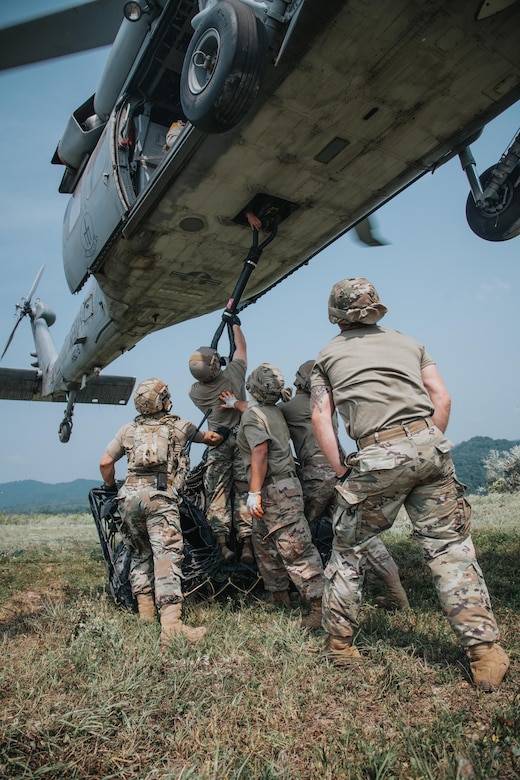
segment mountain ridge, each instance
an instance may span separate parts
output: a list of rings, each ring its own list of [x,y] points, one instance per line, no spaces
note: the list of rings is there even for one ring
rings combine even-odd
[[[77,479],[69,482],[46,483],[35,480],[22,480],[0,484],[0,512],[15,514],[64,514],[90,512],[90,507],[88,495],[91,489],[100,485],[102,480]],[[470,493],[486,487],[483,461],[491,450],[506,451],[520,444],[520,440],[493,439],[490,437],[476,436],[453,447],[451,451],[458,480],[467,486]]]

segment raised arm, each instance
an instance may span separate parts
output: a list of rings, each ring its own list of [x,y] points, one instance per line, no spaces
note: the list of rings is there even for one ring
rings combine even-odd
[[[243,359],[247,364],[247,352],[246,341],[242,331],[238,324],[233,324],[233,333],[235,344],[235,350],[233,354],[233,360],[238,359]]]

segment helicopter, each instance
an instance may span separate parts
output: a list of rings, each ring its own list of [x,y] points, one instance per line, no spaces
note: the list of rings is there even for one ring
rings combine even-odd
[[[59,191],[69,197],[63,228],[63,264],[70,293],[87,293],[61,351],[54,347],[49,330],[56,316],[48,306],[33,298],[41,273],[19,306],[16,326],[28,315],[36,344],[34,369],[0,369],[0,398],[68,401],[58,435],[63,442],[70,440],[74,403],[127,403],[135,378],[106,376],[104,368],[148,334],[217,309],[234,310],[243,303],[234,295],[240,259],[252,270],[241,293],[246,305],[348,231],[356,228],[368,243],[378,243],[370,231],[370,215],[403,189],[458,155],[472,189],[465,208],[470,227],[485,240],[503,241],[520,234],[518,181],[519,137],[496,164],[478,177],[470,146],[486,124],[520,98],[520,60],[516,32],[520,15],[519,2],[440,2],[359,3],[269,0],[161,0],[145,3],[98,0],[0,31],[0,67],[7,68],[55,55],[55,38],[65,39],[70,51],[114,41],[98,89],[71,114],[51,162],[64,168]],[[247,213],[257,214],[271,239],[261,258],[252,249]],[[37,37],[42,49],[22,43]],[[71,35],[45,34],[63,29]]]

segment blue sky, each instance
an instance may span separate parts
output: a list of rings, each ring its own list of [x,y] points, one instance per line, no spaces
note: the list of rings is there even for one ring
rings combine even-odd
[[[457,157],[433,174],[429,174],[377,212],[379,231],[391,244],[375,249],[363,247],[347,234],[241,316],[248,346],[250,368],[265,360],[278,365],[290,385],[299,364],[313,357],[337,331],[327,320],[327,298],[333,283],[347,276],[366,276],[374,283],[389,311],[382,324],[405,332],[424,344],[437,363],[452,396],[452,414],[447,434],[455,444],[477,435],[520,440],[520,391],[518,302],[520,290],[520,238],[498,244],[479,240],[466,225],[464,208],[469,188]],[[41,264],[46,266],[36,294],[56,311],[57,320],[51,331],[59,348],[84,297],[69,294],[61,264],[61,224],[68,197],[57,192],[63,169],[49,163],[70,114],[95,91],[108,51],[101,50],[0,74],[3,162],[0,183],[0,348],[4,346],[15,322],[15,303],[28,292]],[[81,478],[98,479],[98,460],[117,429],[134,415],[133,405],[120,408],[76,405],[72,438],[66,446],[58,441],[57,432],[65,404],[0,401],[2,432],[0,443],[0,483],[30,478],[53,483]],[[175,413],[199,423],[200,414],[186,395],[192,380],[187,364],[192,350],[210,341],[221,316],[218,311],[150,336],[110,366],[108,372],[134,375],[140,380],[157,374],[171,385]],[[496,162],[520,126],[519,103],[489,125],[472,148],[480,172]],[[33,346],[28,318],[21,323],[1,366],[29,368]],[[52,3],[26,0],[20,6],[29,13]],[[12,12],[4,6],[0,11],[0,22],[13,21],[20,8]],[[194,445],[191,458],[196,463],[203,449]],[[70,3],[53,0],[54,7]]]

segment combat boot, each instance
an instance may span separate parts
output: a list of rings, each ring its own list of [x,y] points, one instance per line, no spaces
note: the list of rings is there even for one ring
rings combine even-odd
[[[508,656],[500,645],[491,643],[481,643],[473,646],[466,649],[466,653],[470,661],[470,666],[475,686],[486,692],[492,692],[498,689],[510,665]]]
[[[185,625],[181,619],[182,606],[179,602],[175,604],[167,604],[160,609],[161,636],[160,638],[161,646],[164,650],[172,638],[177,635],[182,634],[191,642],[195,642],[201,639],[206,633],[206,627],[199,627],[193,628]]]
[[[250,536],[243,538],[243,543],[241,555],[241,563],[245,565],[254,565],[255,561],[252,540]]]
[[[302,629],[312,631],[319,630],[322,625],[322,599],[321,598],[313,599],[309,602],[310,608],[309,614],[306,617],[302,619],[300,625]]]
[[[404,609],[409,607],[409,602],[405,591],[401,583],[398,573],[383,578],[387,591],[386,596],[380,596],[375,599],[376,604],[384,608]]]
[[[151,594],[138,594],[136,597],[137,601],[139,618],[144,622],[153,622],[155,618],[155,605],[153,597]]]
[[[361,658],[359,651],[356,647],[352,646],[352,637],[348,637],[326,634],[324,644],[325,653],[328,660],[336,666],[348,666]]]
[[[268,604],[284,606],[291,607],[291,602],[288,589],[283,591],[267,592],[266,600]]]
[[[229,563],[234,557],[234,552],[227,547],[225,535],[221,535],[217,537],[217,542],[219,545],[222,556],[223,555],[225,563]]]

